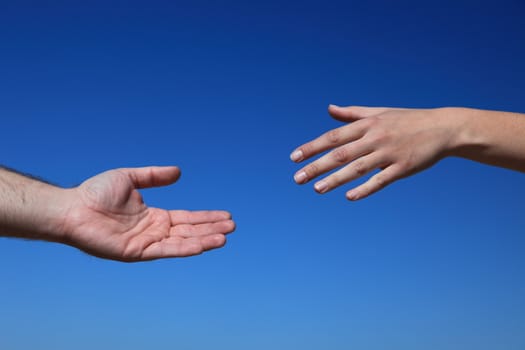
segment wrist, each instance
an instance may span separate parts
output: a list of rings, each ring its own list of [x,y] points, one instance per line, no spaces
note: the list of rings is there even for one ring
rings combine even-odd
[[[40,226],[42,231],[43,239],[56,242],[65,243],[71,241],[69,225],[71,209],[74,202],[74,189],[67,189],[56,187],[46,189],[44,197],[47,197],[47,203],[46,208],[40,221]]]
[[[31,239],[39,239],[48,241],[63,242],[65,239],[64,223],[67,216],[67,207],[68,199],[67,190],[45,183],[16,174],[7,174],[3,173],[1,178],[11,184],[9,187],[3,187],[0,210],[0,235]]]
[[[470,149],[481,144],[482,142],[476,134],[472,127],[472,119],[476,117],[476,111],[468,108],[452,107],[437,108],[436,110],[439,115],[439,119],[443,121],[448,136],[444,152],[446,156],[457,156],[461,157]]]
[[[70,203],[68,191],[70,190],[35,181],[27,184],[24,190],[25,194],[25,198],[19,209],[12,225],[15,235],[25,238],[34,239],[38,239],[56,242],[62,242],[66,241],[66,236],[65,225],[68,214],[68,203]]]
[[[0,235],[31,239],[40,239],[49,241],[64,242],[68,241],[67,223],[71,207],[75,202],[75,191],[70,189],[64,189],[16,172],[10,169],[0,168]]]

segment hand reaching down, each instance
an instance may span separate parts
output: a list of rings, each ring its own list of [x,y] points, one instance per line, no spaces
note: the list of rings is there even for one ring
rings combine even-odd
[[[462,108],[414,109],[354,107],[339,107],[331,105],[328,110],[332,117],[347,124],[339,128],[329,131],[317,138],[297,148],[291,155],[291,159],[296,162],[301,162],[326,151],[330,152],[306,165],[295,174],[294,179],[299,184],[304,184],[332,170],[336,171],[315,183],[314,187],[317,192],[324,193],[363,176],[375,170],[380,170],[364,183],[348,191],[346,195],[349,200],[359,200],[381,189],[399,179],[412,175],[433,165],[445,156],[458,156],[489,164],[525,171],[525,116],[515,113],[486,111]]]

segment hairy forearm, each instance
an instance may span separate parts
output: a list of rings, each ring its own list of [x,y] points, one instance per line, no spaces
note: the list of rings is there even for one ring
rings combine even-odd
[[[63,240],[61,233],[61,223],[67,210],[64,206],[63,198],[66,190],[51,185],[30,177],[15,172],[9,169],[0,167],[0,235],[32,239],[40,239],[59,242]]]
[[[482,110],[466,108],[443,108],[440,112],[454,120],[455,135],[453,144],[448,155],[461,157],[483,163],[525,172],[525,114]]]

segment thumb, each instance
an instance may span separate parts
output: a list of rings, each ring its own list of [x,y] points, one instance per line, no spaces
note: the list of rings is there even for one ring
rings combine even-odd
[[[128,175],[136,188],[145,188],[165,186],[176,182],[179,178],[181,173],[179,168],[175,166],[165,166],[161,167],[157,166],[150,166],[148,167],[119,169]]]
[[[352,122],[372,116],[374,116],[386,112],[389,108],[377,107],[367,107],[355,106],[341,107],[336,105],[330,104],[328,108],[329,114],[335,119],[344,122]]]

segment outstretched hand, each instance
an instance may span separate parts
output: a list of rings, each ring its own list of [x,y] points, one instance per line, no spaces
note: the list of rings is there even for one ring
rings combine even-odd
[[[183,257],[199,254],[205,251],[223,246],[226,241],[225,235],[236,229],[229,213],[224,211],[195,211],[158,209],[146,206],[138,189],[170,185],[181,176],[178,167],[146,167],[111,170],[91,178],[69,192],[71,206],[68,209],[63,228],[66,242],[90,254],[104,258],[130,262],[172,257]]]
[[[359,178],[377,169],[381,170],[365,182],[347,192],[346,197],[350,200],[359,200],[383,188],[393,182],[429,167],[446,155],[446,152],[454,147],[453,142],[455,131],[448,114],[441,113],[439,109],[432,110],[356,107],[339,107],[331,105],[328,111],[334,118],[348,124],[328,132],[296,149],[291,155],[291,159],[296,162],[301,162],[330,149],[327,154],[305,166],[295,174],[294,179],[299,184],[304,184],[317,177],[337,168],[340,169],[314,184],[314,189],[320,193],[325,193],[344,184]]]

